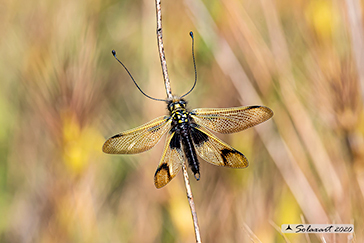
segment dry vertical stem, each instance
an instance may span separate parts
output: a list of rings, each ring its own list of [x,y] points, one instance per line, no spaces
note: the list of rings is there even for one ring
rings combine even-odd
[[[172,94],[169,77],[168,73],[166,60],[164,50],[163,40],[162,27],[162,17],[161,4],[161,0],[156,0],[157,30],[158,49],[161,62],[162,69],[164,80],[167,95],[168,99],[172,99]]]
[[[165,86],[166,90],[167,98],[170,99],[173,97],[168,73],[167,69],[167,65],[164,50],[162,30],[162,19],[161,4],[161,0],[156,0],[156,6],[157,28],[157,35],[159,55],[160,57]],[[186,165],[184,160],[182,163],[182,167],[187,196],[191,211],[194,226],[196,242],[199,243],[201,242],[201,239],[196,211],[189,179]]]
[[[185,185],[187,193],[187,195],[190,207],[194,225],[195,230],[195,234],[196,242],[199,243],[201,242],[201,238],[199,228],[195,206],[192,193],[186,166],[185,162],[183,160],[182,166],[184,178]]]

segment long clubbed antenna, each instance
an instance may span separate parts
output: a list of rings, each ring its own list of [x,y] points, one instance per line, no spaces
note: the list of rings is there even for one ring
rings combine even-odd
[[[116,56],[116,51],[114,50],[112,50],[112,54],[117,61],[122,65],[127,72],[134,83],[141,93],[148,98],[153,99],[151,100],[162,101],[166,102],[168,100],[162,99],[160,99],[154,98],[150,96],[143,92],[141,88],[138,85],[129,71],[126,67]]]
[[[182,98],[186,96],[195,88],[197,81],[197,75],[196,64],[195,60],[194,47],[194,38],[192,30],[190,33],[189,33],[192,39],[192,53],[194,68],[195,76],[195,80],[192,88],[185,94],[180,97]]]

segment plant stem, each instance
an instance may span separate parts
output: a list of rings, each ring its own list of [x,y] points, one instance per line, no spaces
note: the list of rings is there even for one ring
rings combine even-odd
[[[173,97],[167,67],[166,59],[164,51],[163,39],[162,30],[162,17],[161,4],[161,0],[155,0],[156,6],[157,28],[157,35],[158,47],[161,64],[164,80],[166,90],[167,98],[170,99]],[[182,161],[182,167],[184,179],[187,195],[188,200],[191,211],[194,226],[196,242],[201,243],[201,239],[196,210],[194,202],[191,188],[190,184],[186,165],[185,161]]]
[[[156,5],[157,29],[157,33],[158,49],[161,63],[164,81],[166,90],[167,98],[170,99],[173,97],[171,88],[170,83],[167,67],[166,59],[164,51],[163,39],[162,28],[162,17],[161,4],[161,0],[156,0]]]
[[[193,221],[195,232],[196,243],[201,243],[201,238],[199,228],[197,215],[194,202],[191,188],[187,171],[186,163],[183,160],[182,167],[184,178],[185,186],[186,188],[187,196],[189,203]]]

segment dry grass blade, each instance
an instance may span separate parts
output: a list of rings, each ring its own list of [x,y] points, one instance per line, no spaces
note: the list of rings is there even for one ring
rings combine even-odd
[[[318,221],[323,223],[328,222],[328,218],[321,204],[304,175],[296,163],[290,152],[281,137],[274,137],[274,127],[270,122],[263,126],[259,126],[255,128],[281,173],[287,184],[291,189],[303,211],[307,218],[312,222]],[[248,79],[243,69],[226,41],[222,38],[217,36],[215,25],[212,20],[201,1],[195,1],[185,0],[186,4],[194,15],[195,24],[199,30],[201,29],[200,33],[205,42],[214,47],[214,56],[226,76],[230,77],[240,95],[241,99],[250,104],[261,103],[261,100],[258,94]]]
[[[271,220],[269,222],[278,233],[282,236],[285,241],[285,242],[290,243],[290,242],[284,233],[281,232],[281,228],[275,223]]]
[[[346,9],[349,21],[350,30],[352,46],[353,46],[352,51],[355,58],[357,71],[359,75],[359,77],[361,88],[362,97],[364,97],[364,55],[363,51],[364,47],[364,40],[363,25],[362,4],[357,0],[346,0]]]

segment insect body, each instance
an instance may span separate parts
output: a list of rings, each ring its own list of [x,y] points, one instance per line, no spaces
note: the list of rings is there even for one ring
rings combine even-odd
[[[251,106],[231,108],[224,108],[214,109],[210,108],[194,109],[188,112],[186,108],[186,101],[182,98],[175,97],[168,102],[169,116],[162,116],[155,119],[148,123],[141,126],[116,135],[108,139],[103,146],[103,152],[113,154],[131,154],[143,152],[151,148],[157,144],[165,133],[167,134],[164,150],[162,157],[154,178],[155,186],[159,189],[169,182],[177,175],[181,168],[183,161],[186,159],[197,180],[200,178],[199,164],[197,155],[208,162],[215,165],[236,168],[243,168],[248,166],[248,161],[244,155],[219,139],[208,130],[223,133],[229,133],[238,132],[250,127],[254,126],[271,118],[273,113],[269,108],[262,106]]]
[[[171,101],[168,105],[168,109],[169,109],[172,122],[171,126],[172,128],[170,132],[174,133],[172,139],[173,139],[170,144],[170,149],[177,149],[181,150],[182,148],[183,153],[186,157],[188,163],[196,178],[199,179],[199,163],[196,155],[196,151],[193,145],[191,134],[192,127],[191,118],[185,107],[187,103],[182,99],[177,99]]]
[[[219,139],[209,131],[224,133],[231,133],[238,132],[263,122],[274,116],[272,110],[263,106],[252,106],[229,108],[205,108],[195,109],[188,111],[186,107],[186,101],[182,98],[193,90],[197,81],[197,75],[194,54],[194,41],[192,44],[192,53],[195,72],[195,81],[193,87],[185,94],[180,97],[173,97],[167,100],[154,98],[144,93],[135,81],[133,77],[123,63],[117,59],[115,51],[111,51],[117,61],[122,65],[142,94],[151,99],[159,101],[165,101],[168,105],[169,115],[159,117],[139,127],[118,134],[108,139],[103,146],[103,152],[111,154],[133,154],[147,151],[156,145],[164,134],[167,134],[162,157],[154,177],[154,183],[157,188],[161,188],[171,181],[178,173],[182,166],[183,161],[186,160],[190,167],[196,179],[199,180],[200,176],[200,170],[197,155],[206,161],[214,165],[235,168],[244,168],[248,166],[248,161],[244,155]],[[189,33],[193,41],[193,32]]]

